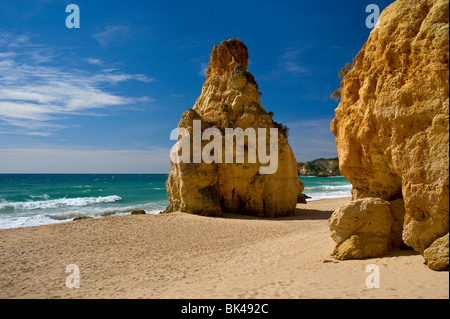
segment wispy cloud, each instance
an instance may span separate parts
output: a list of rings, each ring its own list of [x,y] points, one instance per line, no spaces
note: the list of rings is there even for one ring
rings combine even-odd
[[[83,70],[72,70],[57,66],[50,66],[42,63],[51,61],[51,54],[40,59],[36,56],[43,50],[32,45],[28,37],[25,37],[21,40],[15,42],[24,46],[17,45],[7,52],[0,52],[3,58],[0,62],[0,124],[7,125],[28,135],[47,135],[56,130],[63,128],[65,126],[55,122],[73,114],[83,115],[88,114],[95,109],[103,109],[107,106],[124,105],[130,105],[135,103],[152,101],[151,97],[131,97],[116,94],[107,89],[109,85],[115,85],[127,81],[152,82],[153,79],[144,74],[128,74],[114,69],[106,70],[101,70],[94,74]],[[20,49],[20,54],[15,53],[14,48]],[[87,63],[99,62],[93,59]]]
[[[301,55],[303,52],[311,47],[311,45],[303,45],[298,44],[285,48],[280,54],[276,62],[276,69],[266,75],[262,75],[261,79],[271,80],[269,79],[277,79],[284,75],[289,74],[297,76],[302,75],[307,75],[311,72],[310,68],[303,65],[301,61]]]
[[[203,62],[201,63],[200,64],[200,71],[198,73],[199,76],[205,77],[207,72],[208,64],[208,62]]]
[[[285,72],[290,73],[298,75],[299,74],[304,74],[309,72],[309,69],[300,65],[298,62],[286,60],[286,61],[281,62],[277,65]]]
[[[111,25],[104,27],[103,30],[96,33],[91,36],[97,41],[97,42],[103,46],[106,46],[111,44],[115,42],[120,39],[129,38],[132,33],[133,33],[132,29],[128,26],[122,25]]]
[[[89,63],[93,65],[97,65],[101,66],[103,64],[101,60],[99,59],[92,58],[88,58],[85,60]]]
[[[10,33],[6,32],[0,32],[0,39],[1,37],[0,44],[3,46],[7,46],[12,48],[16,47],[20,47],[26,45],[30,45],[30,38],[28,35],[24,34],[15,36]]]
[[[34,43],[30,40],[30,36],[25,34],[21,35],[15,35],[8,32],[0,31],[0,49],[3,49],[4,51],[0,53],[0,59],[3,59],[25,57],[29,62],[38,64],[48,62],[58,56],[48,48],[42,45]]]
[[[299,62],[299,58],[300,54],[304,51],[305,47],[297,45],[286,49],[282,54],[279,60],[278,65],[282,72],[292,73],[297,75],[300,74],[308,73],[309,69],[305,67]]]
[[[118,73],[106,72],[102,72],[91,77],[91,81],[95,83],[99,83],[102,82],[106,83],[115,84],[126,81],[134,80],[149,83],[154,81],[154,79],[147,76],[148,75],[142,74],[136,74]]]
[[[16,53],[12,52],[0,52],[0,59],[5,59],[10,58],[16,56]]]

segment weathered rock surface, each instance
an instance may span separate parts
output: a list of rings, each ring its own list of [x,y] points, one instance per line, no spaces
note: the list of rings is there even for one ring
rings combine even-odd
[[[377,198],[366,198],[355,200],[342,206],[334,212],[328,222],[331,230],[331,236],[337,244],[331,256],[337,259],[359,259],[382,256],[387,253],[394,247],[398,247],[402,245],[401,236],[401,229],[398,228],[398,221],[401,217],[397,209],[398,202],[393,203]]]
[[[178,126],[188,131],[192,142],[194,131],[194,120],[201,120],[202,133],[207,128],[218,128],[222,133],[222,163],[206,163],[203,159],[200,164],[193,161],[193,141],[191,144],[191,163],[171,161],[171,170],[166,185],[168,197],[167,212],[179,211],[207,215],[220,215],[225,212],[271,217],[288,215],[294,212],[298,199],[302,198],[303,184],[299,181],[296,160],[285,136],[279,130],[278,137],[278,170],[272,174],[260,174],[260,167],[269,165],[260,162],[258,157],[256,163],[248,163],[249,144],[246,139],[244,147],[245,163],[239,163],[235,160],[231,163],[227,163],[224,159],[226,153],[224,132],[226,128],[240,128],[244,131],[248,128],[266,128],[268,133],[270,128],[277,127],[271,117],[261,105],[256,81],[248,70],[248,50],[241,40],[232,39],[215,46],[211,54],[205,82],[202,91],[193,108],[186,111],[182,116]],[[205,146],[211,141],[207,140],[202,142],[201,148],[205,151]],[[180,137],[175,147],[180,146],[183,138]],[[232,152],[234,160],[236,158],[236,149]],[[269,134],[266,141],[269,143]]]
[[[390,207],[392,215],[394,219],[391,230],[392,247],[406,248],[407,247],[404,242],[402,238],[404,219],[406,213],[405,209],[404,200],[401,198],[390,202]]]
[[[353,67],[344,78],[341,84],[342,96],[330,129],[335,134],[341,173],[353,184],[352,199],[372,197],[390,201],[403,197],[406,212],[404,219],[402,238],[407,245],[422,253],[437,239],[448,233],[449,229],[449,0],[397,0],[382,12],[378,28],[373,29],[367,42],[357,56]]]
[[[428,267],[434,270],[438,270],[440,271],[445,270],[449,270],[449,234],[448,234],[434,241],[432,245],[425,249],[424,254],[425,262],[427,263]]]

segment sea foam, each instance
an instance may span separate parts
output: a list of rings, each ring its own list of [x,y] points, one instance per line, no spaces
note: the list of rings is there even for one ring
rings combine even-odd
[[[92,204],[105,203],[109,203],[119,201],[123,198],[116,195],[110,195],[112,196],[100,197],[90,197],[68,198],[55,199],[51,200],[35,201],[16,202],[12,202],[4,201],[0,202],[0,210],[4,209],[25,210],[45,209],[54,208],[76,206],[74,207],[84,206]]]

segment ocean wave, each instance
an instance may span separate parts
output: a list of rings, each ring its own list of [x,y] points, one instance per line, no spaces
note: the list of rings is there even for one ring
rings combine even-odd
[[[94,217],[103,217],[120,213],[120,211],[116,210],[106,210],[102,211],[67,211],[63,213],[50,214],[46,214],[43,216],[50,218],[54,220],[58,220],[62,221],[66,220],[70,220],[77,217],[83,217],[87,216]]]
[[[81,207],[61,213],[51,213],[39,214],[28,216],[2,216],[0,213],[0,229],[26,227],[44,225],[52,224],[71,221],[76,217],[87,216],[95,218],[110,216],[117,216],[130,214],[131,210],[142,209],[148,214],[159,214],[163,209],[162,202],[150,202],[152,203],[142,204],[142,205],[113,208],[112,207],[106,208],[97,208]]]
[[[314,201],[318,200],[327,199],[340,198],[351,197],[351,193],[349,192],[343,192],[323,193],[310,193],[306,192],[304,193],[310,197],[307,201]]]
[[[353,189],[351,184],[347,184],[345,185],[321,185],[305,187],[305,190],[315,191],[319,190],[332,191],[339,191],[343,190],[345,191]]]
[[[47,200],[51,197],[47,194],[43,194],[45,195],[34,195],[36,196],[32,195],[29,195],[30,197],[34,199],[35,198],[39,198]]]
[[[129,214],[131,211],[143,209],[146,213],[151,214],[156,214],[160,213],[163,209],[156,209],[154,205],[144,204],[146,205],[111,208],[97,209],[90,209],[74,211],[67,211],[62,213],[46,214],[43,216],[56,220],[60,220],[60,221],[72,219],[78,217],[82,217],[86,216],[93,217],[104,217],[114,215],[122,215]]]
[[[303,193],[312,198],[308,199],[311,201],[317,200],[334,198],[349,197],[351,196],[352,185],[349,183],[344,183],[346,184],[324,185],[305,186]]]
[[[116,195],[110,195],[112,196],[100,197],[89,197],[67,198],[39,201],[13,202],[4,201],[0,202],[0,210],[4,209],[25,210],[29,210],[44,209],[65,207],[74,206],[84,206],[92,204],[105,203],[110,203],[122,200],[122,198]]]

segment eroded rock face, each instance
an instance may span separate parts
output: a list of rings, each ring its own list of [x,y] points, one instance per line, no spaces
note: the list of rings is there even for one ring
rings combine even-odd
[[[402,237],[406,244],[421,253],[435,241],[449,232],[449,32],[449,0],[397,0],[380,14],[379,28],[373,29],[367,42],[357,56],[353,67],[341,83],[342,94],[341,101],[335,112],[335,118],[331,124],[331,130],[335,134],[341,173],[353,184],[352,199],[372,197],[390,201],[399,198],[404,198],[405,212]]]
[[[274,174],[261,174],[260,167],[266,167],[258,157],[255,163],[248,162],[249,142],[245,138],[244,149],[245,163],[239,163],[236,159],[236,147],[231,150],[234,161],[228,164],[225,159],[226,148],[225,137],[226,129],[240,128],[244,131],[248,128],[254,128],[257,133],[259,128],[267,129],[267,149],[269,145],[269,129],[277,127],[271,117],[261,105],[256,81],[248,70],[248,51],[242,41],[233,39],[216,46],[212,51],[204,85],[202,91],[193,108],[186,111],[182,116],[178,126],[186,130],[191,138],[190,149],[190,163],[171,161],[171,170],[166,185],[168,197],[168,204],[166,212],[179,211],[207,215],[221,215],[224,211],[228,212],[268,217],[285,216],[294,212],[298,199],[302,197],[303,184],[299,181],[295,157],[282,130],[275,137],[278,142],[278,168]],[[195,152],[193,142],[195,128],[194,124],[197,119],[201,121],[201,132],[208,128],[218,128],[223,135],[219,140],[222,146],[221,163],[207,163],[203,160],[199,163],[194,163],[193,157]],[[205,140],[200,147],[203,151],[211,140]],[[180,136],[176,146],[180,146],[183,140]],[[256,145],[256,155],[260,145]]]

